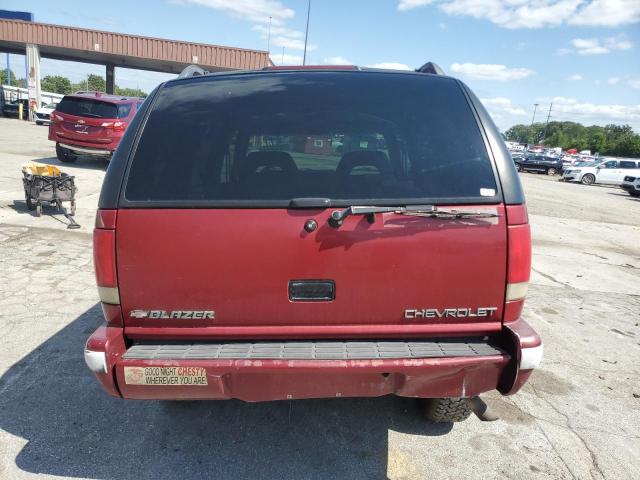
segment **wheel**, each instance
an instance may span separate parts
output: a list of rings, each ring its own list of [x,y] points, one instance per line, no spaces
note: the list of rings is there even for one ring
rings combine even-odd
[[[61,211],[63,207],[62,202],[61,200],[56,200],[55,203],[56,207],[58,211]]]
[[[558,173],[557,169],[552,167],[547,170],[547,174],[553,176],[557,175]]]
[[[34,122],[38,125],[43,125],[43,122],[39,121]]]
[[[75,200],[71,200],[70,205],[70,214],[71,216],[75,216],[76,210],[76,202]]]
[[[42,215],[42,209],[43,211],[42,205],[39,201],[36,205],[36,216],[39,217]]]
[[[28,210],[32,211],[36,208],[31,198],[32,197],[26,196],[25,195],[26,203]]]
[[[517,164],[517,170],[518,172],[522,172],[523,170],[522,166],[519,164]]]
[[[629,192],[630,195],[634,197],[640,197],[640,192]]]
[[[74,155],[68,150],[62,147],[57,143],[56,144],[56,155],[58,159],[59,160],[64,163],[72,163],[76,161],[77,157]]]
[[[595,183],[595,176],[592,174],[586,174],[582,177],[581,182],[582,184],[587,185],[591,185]]]
[[[439,423],[444,422],[460,422],[465,420],[471,415],[472,411],[466,399],[462,398],[437,398],[435,399],[428,399],[425,401],[424,412],[428,420]]]

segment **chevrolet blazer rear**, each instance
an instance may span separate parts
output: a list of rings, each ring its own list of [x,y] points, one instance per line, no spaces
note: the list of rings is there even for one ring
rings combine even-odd
[[[397,395],[426,399],[428,417],[438,421],[458,421],[469,415],[470,399],[491,390],[514,394],[538,365],[543,351],[540,339],[521,317],[530,271],[530,233],[524,197],[514,165],[493,123],[473,93],[461,81],[434,73],[318,68],[216,74],[166,81],[150,95],[125,134],[107,172],[100,199],[94,235],[94,262],[105,322],[88,340],[85,351],[86,362],[108,394],[129,399],[237,399],[256,401],[310,398]]]

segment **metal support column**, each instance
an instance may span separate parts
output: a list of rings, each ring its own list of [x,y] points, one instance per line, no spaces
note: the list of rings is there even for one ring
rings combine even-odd
[[[40,60],[39,47],[34,44],[26,44],[26,59],[27,83],[29,102],[29,108],[28,117],[31,122],[33,119],[33,110],[41,107],[41,89],[40,66]]]
[[[115,93],[115,64],[106,64],[106,93],[111,94]]]

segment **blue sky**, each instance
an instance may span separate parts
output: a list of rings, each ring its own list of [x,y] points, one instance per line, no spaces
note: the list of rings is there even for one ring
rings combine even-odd
[[[448,73],[466,81],[489,109],[501,130],[514,124],[531,122],[534,103],[539,103],[537,119],[542,120],[553,100],[552,120],[576,120],[586,124],[628,123],[640,132],[640,0],[312,0],[307,61],[313,64],[346,63],[414,68],[429,60],[437,62]],[[284,50],[284,64],[301,63],[307,0],[165,0],[132,2],[113,0],[91,9],[86,2],[66,0],[47,1],[1,0],[2,8],[32,11],[36,21],[255,49],[267,49],[266,26],[272,16],[271,53],[274,63],[280,64]],[[64,74],[76,82],[89,73],[105,74],[103,67],[44,59],[41,74]],[[149,90],[170,75],[117,68],[116,81],[121,85]],[[25,59],[12,55],[12,68],[22,72]]]

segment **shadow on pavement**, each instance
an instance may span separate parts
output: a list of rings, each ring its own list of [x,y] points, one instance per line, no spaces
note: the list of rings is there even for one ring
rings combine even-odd
[[[0,427],[11,434],[26,439],[27,443],[16,458],[16,466],[27,472],[63,476],[106,479],[245,478],[278,479],[387,478],[388,430],[418,435],[438,436],[450,432],[452,424],[431,424],[422,418],[413,400],[395,397],[371,399],[332,399],[250,404],[238,401],[186,402],[127,401],[112,398],[103,393],[83,362],[83,348],[86,338],[103,321],[100,308],[97,304],[11,367],[0,379]]]

